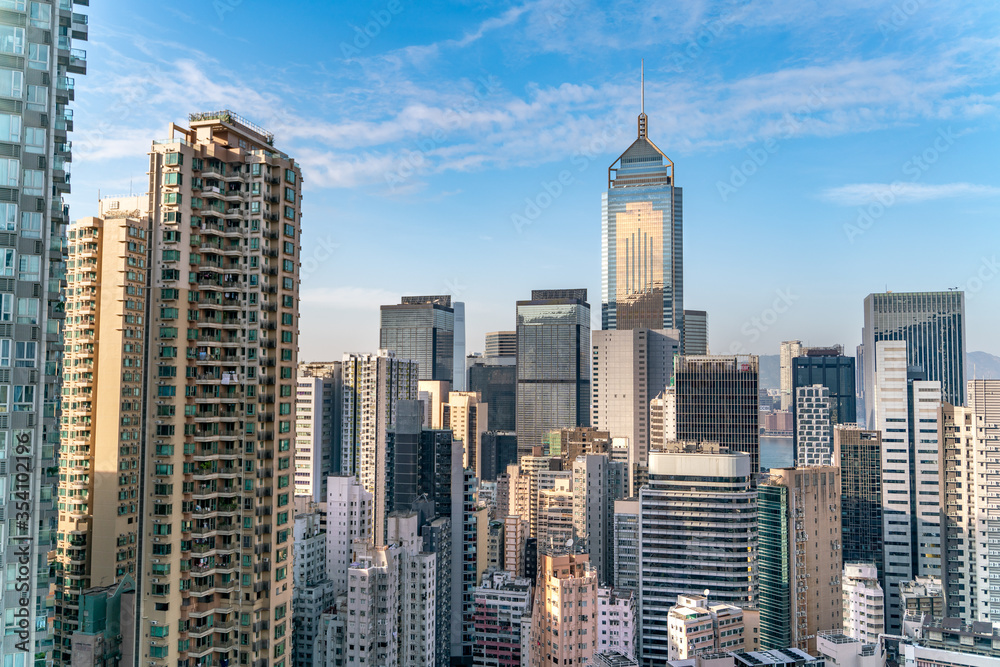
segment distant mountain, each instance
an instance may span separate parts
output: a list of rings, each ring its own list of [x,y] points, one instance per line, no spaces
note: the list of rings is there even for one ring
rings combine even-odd
[[[983,351],[967,352],[967,369],[969,379],[1000,379],[1000,357]],[[759,387],[763,389],[780,389],[780,355],[760,355],[759,360]]]
[[[1000,379],[1000,357],[986,352],[978,351],[967,353],[967,370],[969,379]]]

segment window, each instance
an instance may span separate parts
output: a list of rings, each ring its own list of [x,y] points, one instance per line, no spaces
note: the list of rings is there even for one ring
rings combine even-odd
[[[17,225],[16,226],[17,204],[3,203],[0,206],[0,231],[16,231]]]
[[[19,116],[8,114],[0,114],[0,141],[20,142],[21,119]]]
[[[29,67],[34,69],[49,70],[49,46],[45,45],[29,43]]]
[[[37,255],[25,255],[20,256],[19,265],[18,279],[23,280],[36,281],[40,279],[40,263],[41,257]]]
[[[284,206],[284,218],[295,220],[295,212],[294,208],[289,206]]]
[[[33,170],[25,169],[23,172],[23,193],[33,195],[40,196],[44,196],[44,171],[40,170]]]
[[[168,193],[164,195],[164,204],[181,204],[181,195],[178,193]]]
[[[10,367],[11,363],[11,359],[12,341],[9,339],[0,339],[0,367]]]
[[[296,181],[296,175],[294,171],[290,169],[285,169],[285,180],[289,183],[294,184]]]
[[[0,161],[0,185],[4,186],[15,187],[19,186],[20,162],[18,159],[3,158]]]
[[[13,396],[14,404],[13,411],[30,411],[34,409],[35,386],[31,385],[14,385],[14,392]]]
[[[164,261],[178,261],[181,259],[181,255],[180,251],[176,250],[162,250],[162,257]]]
[[[13,294],[0,294],[0,321],[11,321],[13,318],[13,304],[14,298]]]
[[[28,107],[34,110],[43,111],[47,110],[48,106],[47,100],[48,96],[48,89],[44,86],[28,85],[27,89],[28,93],[27,97],[28,103]]]
[[[51,4],[36,2],[31,2],[30,9],[30,22],[33,27],[48,29],[51,27]]]
[[[25,30],[24,28],[2,25],[0,28],[0,52],[18,54],[24,54],[24,36]]]
[[[294,289],[294,280],[288,277],[282,278],[283,289],[290,290]]]
[[[183,165],[183,157],[180,153],[172,152],[165,154],[164,163],[166,165],[172,166]]]
[[[21,98],[23,94],[23,73],[19,71],[6,69],[0,69],[0,95],[11,97]]]
[[[170,172],[165,174],[164,175],[164,181],[165,185],[182,185],[182,174],[174,172]]]
[[[26,238],[41,238],[42,220],[42,213],[36,212],[21,212],[21,234]]]
[[[283,270],[287,272],[293,272],[295,267],[294,261],[286,259],[283,262]]]
[[[287,186],[284,191],[284,196],[286,201],[292,203],[296,202],[295,195],[295,190]]]
[[[14,277],[15,253],[15,249],[4,248],[0,250],[0,277]]]
[[[284,235],[294,238],[295,234],[295,229],[293,225],[285,223],[283,231],[284,231]]]
[[[283,244],[284,253],[294,255],[295,249],[294,243],[285,241]]]
[[[36,366],[37,350],[37,343],[33,342],[26,342],[18,341],[16,344],[16,353],[15,366],[18,367],[32,368]]]

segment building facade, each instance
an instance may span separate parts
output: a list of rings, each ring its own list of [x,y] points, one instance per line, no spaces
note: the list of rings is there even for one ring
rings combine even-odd
[[[482,397],[482,401],[490,406],[487,422],[487,430],[514,432],[516,428],[517,367],[515,363],[500,365],[476,361],[469,368],[469,391],[477,393]]]
[[[789,412],[794,401],[793,391],[792,372],[794,358],[802,356],[803,348],[801,341],[783,341],[780,345],[779,356],[780,410]]]
[[[341,446],[340,442],[343,399],[343,382],[340,362],[299,364],[295,405],[296,411],[295,456],[295,496],[309,496],[316,502],[322,502],[326,496],[326,477],[340,473]]]
[[[683,192],[674,181],[674,163],[647,137],[647,117],[644,112],[639,114],[637,139],[608,169],[608,191],[602,197],[602,330],[657,329],[676,329],[683,334]]]
[[[769,480],[758,487],[758,562],[761,647],[765,649],[794,647],[811,653],[815,652],[817,633],[825,629],[841,627],[843,607],[841,579],[843,569],[841,544],[840,471],[836,466],[810,466],[793,468],[771,469]]]
[[[677,439],[683,441],[714,442],[734,452],[743,452],[749,455],[754,476],[759,470],[758,389],[758,356],[680,356],[675,363],[674,375],[676,392],[676,409]]]
[[[797,466],[823,465],[827,466],[833,464],[833,448],[831,422],[831,399],[829,389],[822,385],[795,387],[794,392],[794,459]]]
[[[842,585],[843,599],[842,627],[846,635],[867,644],[878,644],[880,635],[885,632],[885,618],[884,593],[879,583],[877,568],[872,564],[845,562]]]
[[[845,563],[872,562],[877,569],[879,582],[884,582],[884,530],[882,500],[882,439],[880,431],[860,429],[856,425],[841,425],[834,427],[834,440],[835,458],[841,469],[841,521],[843,544],[843,558]]]
[[[453,386],[453,376],[455,365],[455,313],[450,296],[444,295],[427,296],[403,296],[399,305],[381,305],[380,341],[379,348],[393,352],[398,359],[411,360],[419,365],[419,380],[432,380],[447,381]]]
[[[757,499],[753,487],[749,454],[689,443],[671,451],[650,453],[649,482],[640,490],[639,577],[638,595],[640,611],[639,650],[643,665],[661,664],[668,656],[668,629],[662,622],[679,596],[708,588],[717,602],[742,606],[755,602],[756,566],[754,555],[757,538]]]
[[[675,331],[634,328],[627,330],[597,331],[592,334],[592,357],[593,371],[591,377],[592,395],[590,423],[597,428],[609,432],[612,437],[628,438],[630,445],[634,450],[633,459],[642,465],[646,464],[650,438],[650,401],[668,387],[673,371],[673,359],[680,350],[680,335]]]
[[[521,621],[532,614],[532,582],[527,579],[514,577],[506,572],[498,572],[484,579],[483,584],[475,591],[475,641],[473,649],[473,664],[477,667],[504,667],[522,664],[521,641]]]
[[[590,310],[585,289],[569,290],[533,290],[531,301],[517,301],[517,392],[516,425],[519,451],[523,453],[541,445],[544,434],[554,429],[590,425]]]
[[[564,665],[589,663],[597,651],[597,595],[598,585],[597,574],[589,565],[587,555],[539,555],[537,589],[535,596],[531,623],[529,665],[553,664]]]
[[[682,353],[688,355],[710,355],[708,340],[708,315],[706,311],[700,310],[684,310],[684,330],[683,334],[684,346]]]
[[[669,609],[667,620],[668,632],[668,650],[669,660],[683,660],[699,655],[748,650],[743,610],[736,606],[725,604],[712,604],[706,595],[689,594],[678,596],[676,604]]]

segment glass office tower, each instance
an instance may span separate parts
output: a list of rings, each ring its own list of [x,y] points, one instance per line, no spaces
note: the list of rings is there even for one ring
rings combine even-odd
[[[419,380],[438,380],[452,382],[455,360],[455,313],[450,296],[421,296],[403,297],[398,305],[383,305],[381,309],[380,348],[394,352],[397,359],[409,359],[419,363]],[[461,361],[460,373],[464,372],[464,357]]]
[[[831,348],[809,348],[805,356],[792,358],[791,381],[791,389],[793,420],[797,427],[793,429],[793,460],[799,461],[798,425],[799,421],[797,394],[799,388],[821,385],[829,390],[829,416],[831,428],[839,424],[851,424],[857,422],[857,402],[855,360],[842,354],[842,348],[839,346]]]
[[[519,453],[530,453],[532,446],[541,446],[543,437],[549,431],[568,427],[589,425],[590,405],[590,310],[585,289],[568,290],[533,290],[531,301],[517,301],[517,393],[516,420]]]
[[[609,168],[608,191],[602,196],[602,329],[677,329],[683,333],[683,258],[682,191],[674,182],[674,163],[646,136],[646,114],[640,113],[638,120],[638,138]]]
[[[908,366],[919,368],[927,381],[940,381],[944,401],[957,406],[965,405],[965,373],[966,335],[964,323],[964,292],[956,290],[940,292],[901,293],[888,292],[868,295],[864,303],[864,324],[862,342],[864,347],[863,384],[866,423],[871,427],[874,408],[874,393],[876,369],[875,343],[879,341],[906,341],[906,361]]]

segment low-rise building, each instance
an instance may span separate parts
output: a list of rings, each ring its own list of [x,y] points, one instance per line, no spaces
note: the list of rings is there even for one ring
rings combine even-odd
[[[683,595],[677,597],[677,604],[669,609],[667,616],[668,640],[668,660],[680,660],[703,654],[746,650],[743,609],[727,604],[711,604],[705,595]]]
[[[838,631],[831,631],[817,633],[817,653],[825,659],[826,667],[884,667],[886,663],[886,654],[883,643],[877,638],[873,643],[865,642]]]
[[[475,592],[475,643],[473,647],[473,664],[479,667],[497,667],[522,664],[522,640],[521,636],[522,618],[530,617],[532,608],[532,583],[529,579],[513,577],[504,570],[487,575],[482,584]]]
[[[631,658],[635,658],[636,640],[636,614],[637,606],[634,592],[630,590],[619,590],[609,587],[600,587],[598,591],[598,631],[597,652],[615,651]]]

